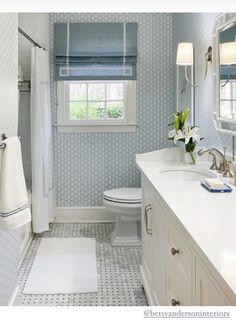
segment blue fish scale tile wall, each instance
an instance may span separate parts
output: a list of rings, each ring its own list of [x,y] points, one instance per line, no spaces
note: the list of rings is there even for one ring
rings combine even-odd
[[[174,103],[174,90],[172,56],[172,19],[170,13],[152,13],[148,14],[136,13],[51,13],[50,19],[51,75],[52,107],[52,114],[53,123],[56,123],[57,116],[56,97],[56,83],[53,79],[53,23],[58,22],[138,22],[138,61],[137,72],[138,76],[137,85],[137,121],[139,125],[135,133],[58,133],[54,126],[54,140],[55,178],[57,206],[62,207],[75,207],[102,206],[102,193],[106,190],[118,187],[140,187],[140,175],[135,165],[135,154],[142,153],[166,147],[170,145],[166,138],[168,130],[167,125],[175,108]]]

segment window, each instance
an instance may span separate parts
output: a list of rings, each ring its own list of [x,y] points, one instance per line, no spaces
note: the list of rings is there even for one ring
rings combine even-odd
[[[130,81],[117,80],[111,81],[84,81],[58,81],[58,127],[60,132],[108,132],[134,132],[136,125],[136,108],[135,103],[136,89],[136,81]]]
[[[137,58],[138,54],[137,45],[137,30],[138,26],[136,22],[122,22],[118,23],[54,23],[54,77],[57,82],[58,96],[58,130],[61,132],[85,132],[97,131],[104,132],[109,131],[130,132],[134,132],[136,127],[136,100]]]

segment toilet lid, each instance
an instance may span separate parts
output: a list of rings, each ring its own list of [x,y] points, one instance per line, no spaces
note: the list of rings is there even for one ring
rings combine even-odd
[[[109,190],[104,192],[104,199],[115,202],[130,203],[141,203],[141,188],[117,188],[119,189],[115,189]]]

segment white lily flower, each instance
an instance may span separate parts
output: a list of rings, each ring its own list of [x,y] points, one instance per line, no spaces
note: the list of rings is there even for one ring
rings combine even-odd
[[[187,145],[192,137],[193,142],[199,142],[200,140],[200,136],[195,132],[197,132],[199,128],[197,127],[193,127],[191,130],[191,127],[187,127],[184,129],[185,145],[186,143]]]
[[[170,131],[169,130],[168,137],[169,138],[174,138],[176,134],[176,130],[174,129]]]
[[[191,161],[194,165],[195,163],[195,157],[193,153],[197,143],[201,140],[200,136],[197,133],[197,132],[199,128],[198,126],[194,126],[192,127],[189,123],[188,125],[187,121],[189,110],[190,109],[186,109],[186,110],[178,112],[176,115],[174,112],[174,123],[171,124],[175,126],[174,127],[173,130],[169,131],[168,135],[168,139],[173,140],[176,145],[178,140],[179,141],[183,142],[185,146],[185,150],[191,157]]]
[[[174,143],[176,144],[178,140],[183,139],[185,139],[185,136],[183,132],[181,131],[183,130],[178,130],[177,129],[176,134],[174,138]]]

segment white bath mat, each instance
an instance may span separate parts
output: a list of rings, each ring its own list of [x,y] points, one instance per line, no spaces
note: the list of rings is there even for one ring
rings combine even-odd
[[[97,278],[96,255],[96,241],[92,238],[42,238],[32,267],[24,289],[23,294],[47,294],[70,293],[80,293],[97,292]]]

